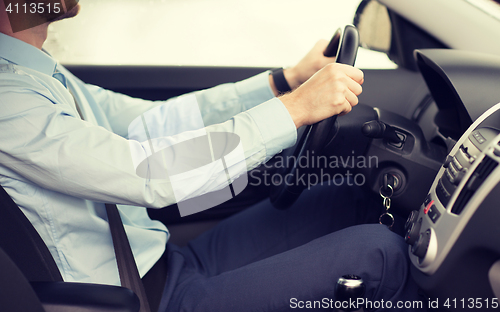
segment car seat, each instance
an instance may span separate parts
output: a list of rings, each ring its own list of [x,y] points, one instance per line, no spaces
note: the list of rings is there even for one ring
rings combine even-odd
[[[5,190],[1,186],[0,191],[0,290],[0,311],[35,312],[56,312],[60,311],[71,312],[138,312],[140,304],[138,297],[130,290],[123,287],[97,284],[64,282],[55,262],[47,247],[33,226]]]

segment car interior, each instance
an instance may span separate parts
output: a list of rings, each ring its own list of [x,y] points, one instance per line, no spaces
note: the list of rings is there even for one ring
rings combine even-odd
[[[474,5],[468,0],[373,0],[362,0],[353,19],[361,47],[385,53],[398,67],[391,69],[364,69],[365,81],[359,104],[349,113],[317,128],[299,130],[299,138],[309,137],[315,151],[328,156],[358,156],[377,158],[377,166],[329,168],[332,176],[347,169],[364,177],[367,189],[375,194],[390,187],[390,212],[398,220],[407,220],[397,229],[407,242],[413,278],[428,299],[427,308],[443,311],[458,311],[472,309],[497,310],[500,293],[500,208],[497,201],[500,197],[500,107],[500,89],[498,85],[500,70],[500,15],[491,12],[500,12],[500,2],[491,0],[475,1],[488,7]],[[134,292],[122,287],[64,282],[46,246],[19,208],[2,189],[0,193],[0,311],[138,311],[139,302]],[[83,81],[135,97],[154,100],[164,99],[228,82],[241,80],[270,69],[266,67],[98,65],[66,65],[68,69]],[[269,197],[278,209],[286,208],[299,196],[302,189],[284,189],[277,186],[251,182],[265,172],[272,173],[279,172],[278,168],[265,165],[248,174],[249,184],[239,195],[216,207],[182,218],[175,205],[161,209],[148,209],[149,216],[166,224],[171,233],[170,242],[181,245],[216,225],[220,221]],[[299,139],[297,145],[284,153],[293,153],[305,144],[305,139]],[[445,22],[433,18],[444,12],[450,15]]]

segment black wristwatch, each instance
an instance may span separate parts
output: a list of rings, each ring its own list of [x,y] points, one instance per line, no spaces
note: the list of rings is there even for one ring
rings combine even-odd
[[[280,95],[288,92],[292,91],[284,75],[283,68],[272,69],[272,74],[273,80],[277,90]]]

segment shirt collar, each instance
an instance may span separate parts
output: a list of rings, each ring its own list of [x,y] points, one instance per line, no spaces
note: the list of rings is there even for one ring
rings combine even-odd
[[[26,67],[51,76],[54,74],[58,62],[46,53],[29,44],[17,39],[4,34],[0,32],[0,58],[3,58],[10,62],[20,66]]]

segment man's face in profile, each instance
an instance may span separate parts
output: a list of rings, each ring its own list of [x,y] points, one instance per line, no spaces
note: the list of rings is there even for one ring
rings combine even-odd
[[[3,0],[13,33],[41,25],[46,23],[64,19],[76,16],[80,10],[79,0]]]

